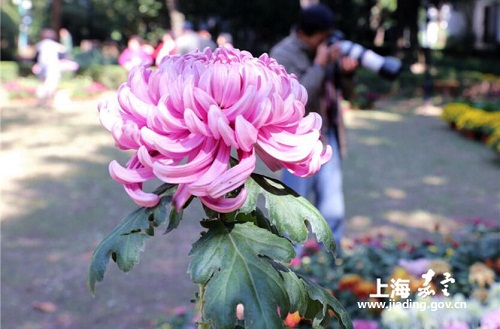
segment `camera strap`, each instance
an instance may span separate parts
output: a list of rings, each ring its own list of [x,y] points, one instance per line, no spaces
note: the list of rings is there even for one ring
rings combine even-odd
[[[345,154],[346,146],[346,134],[343,120],[342,111],[340,108],[341,98],[341,90],[336,85],[337,79],[335,79],[335,71],[339,69],[337,64],[328,66],[327,77],[324,86],[325,90],[324,95],[325,95],[324,104],[329,128],[334,130],[336,141],[341,152],[341,154]]]

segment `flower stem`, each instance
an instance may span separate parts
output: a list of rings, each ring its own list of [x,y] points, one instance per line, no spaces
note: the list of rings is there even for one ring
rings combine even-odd
[[[204,305],[204,295],[206,287],[204,284],[199,284],[198,303],[197,307],[198,309],[198,315],[199,320],[198,325],[198,329],[210,329],[210,323],[205,320],[203,315]]]

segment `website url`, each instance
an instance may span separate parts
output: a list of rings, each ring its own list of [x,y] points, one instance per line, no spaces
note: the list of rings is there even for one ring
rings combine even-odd
[[[405,301],[391,301],[387,302],[381,301],[373,301],[357,302],[358,308],[363,309],[417,309],[421,311],[427,311],[425,310],[436,311],[442,309],[467,309],[467,304],[463,301],[459,302],[443,301],[434,301],[430,302],[420,301],[413,301],[409,299]]]

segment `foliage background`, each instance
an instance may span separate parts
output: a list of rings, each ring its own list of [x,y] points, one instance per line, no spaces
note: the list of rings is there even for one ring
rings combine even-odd
[[[215,36],[222,30],[233,32],[236,46],[256,52],[266,50],[279,39],[287,34],[300,8],[300,0],[278,0],[273,1],[259,0],[252,1],[214,0],[140,0],[136,1],[118,0],[54,0],[50,1],[32,0],[33,6],[30,12],[33,20],[29,30],[29,35],[32,42],[36,41],[40,29],[47,26],[67,28],[72,34],[77,45],[83,39],[94,39],[102,41],[112,39],[122,43],[133,34],[138,34],[153,42],[157,41],[164,30],[172,28],[170,11],[177,10],[197,28],[207,29]],[[397,10],[397,8],[423,8],[419,0],[356,0],[352,1],[326,0],[324,2],[336,12],[337,27],[345,33],[346,37],[361,43],[371,43],[376,30],[380,26],[393,31],[395,26],[417,18],[409,16],[408,10]],[[18,28],[21,19],[16,6],[12,0],[1,0],[2,8],[2,30],[8,33],[1,37],[9,42],[2,46],[2,58],[7,59],[14,54],[8,49],[14,49]]]

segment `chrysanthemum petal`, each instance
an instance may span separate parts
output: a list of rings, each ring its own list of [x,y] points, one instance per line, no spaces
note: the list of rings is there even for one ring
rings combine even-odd
[[[217,130],[220,134],[221,138],[227,146],[234,147],[235,149],[239,149],[239,146],[236,140],[235,132],[234,131],[225,120],[219,120],[217,124]]]
[[[184,122],[185,120],[186,127],[190,132],[196,134],[200,134],[209,137],[213,137],[211,132],[208,129],[208,128],[207,124],[201,121],[190,108],[187,108],[184,113]]]
[[[138,148],[141,144],[141,138],[139,128],[134,122],[128,122],[124,124],[120,122],[118,122],[112,127],[111,132],[115,140],[118,147],[123,150],[134,149]]]
[[[208,188],[216,178],[224,174],[228,169],[230,157],[230,152],[231,148],[221,143],[220,142],[217,154],[210,168],[201,176],[195,181],[189,184],[189,190],[191,194],[198,196],[206,195],[209,194]]]
[[[225,122],[227,124],[229,123],[228,119],[224,116],[224,114],[221,109],[217,106],[214,105],[209,108],[208,115],[208,125],[211,132],[215,139],[217,139],[221,138],[219,130],[219,121]]]
[[[206,206],[211,209],[217,212],[223,213],[227,213],[232,212],[238,209],[242,206],[246,199],[247,193],[246,189],[242,189],[236,197],[232,198],[214,198],[210,196],[200,197],[200,201]]]
[[[208,140],[202,149],[185,164],[179,165],[172,165],[156,162],[153,167],[153,171],[156,176],[166,182],[174,184],[189,183],[193,182],[205,173],[208,169],[213,160],[216,149],[212,140]]]
[[[167,157],[176,159],[185,157],[186,156],[197,150],[204,140],[203,136],[193,134],[189,134],[189,131],[186,131],[186,136],[184,137],[180,135],[175,138],[171,138],[157,134],[157,133],[147,128],[143,128],[141,131],[141,135],[144,142],[147,145],[151,148],[155,149]]]
[[[179,211],[183,208],[185,204],[189,199],[192,196],[188,189],[188,186],[185,184],[179,184],[177,189],[174,193],[172,197],[172,200],[174,208],[178,211]]]
[[[253,148],[257,140],[258,132],[257,128],[256,128],[241,115],[236,118],[235,123],[235,136],[238,144],[241,149],[245,152],[250,152]]]
[[[215,197],[219,197],[231,191],[244,184],[255,168],[256,162],[255,154],[253,152],[249,153],[243,153],[240,157],[241,159],[239,163],[214,179],[210,185],[208,189],[209,195]]]
[[[155,194],[151,193],[144,192],[142,189],[142,183],[135,183],[131,184],[125,184],[124,186],[125,190],[130,197],[134,200],[134,202],[141,206],[148,207],[153,207],[157,205],[159,201],[159,196]]]
[[[283,144],[278,142],[274,139],[278,134],[273,135],[268,132],[261,132],[258,138],[258,144],[262,149],[264,151],[273,157],[281,161],[290,162],[298,162],[302,161],[309,155],[314,144],[311,144],[312,138],[304,138],[304,140],[300,140],[300,143],[296,145],[291,145]]]
[[[263,162],[270,170],[274,172],[283,168],[283,162],[279,160],[267,153],[257,144],[256,146],[255,144],[255,149],[256,153]]]
[[[146,167],[134,168],[125,168],[120,165],[115,159],[109,165],[109,172],[112,178],[116,181],[123,184],[132,183],[144,182],[154,178],[154,175],[151,169]]]
[[[137,99],[142,101],[146,103],[152,104],[153,102],[151,96],[152,89],[150,87],[148,83],[150,76],[152,71],[143,66],[135,66],[131,71],[129,75],[127,84],[131,87],[131,91],[137,98]]]

